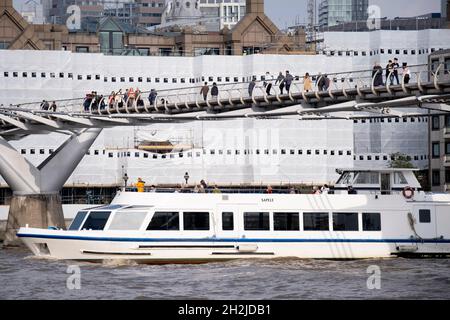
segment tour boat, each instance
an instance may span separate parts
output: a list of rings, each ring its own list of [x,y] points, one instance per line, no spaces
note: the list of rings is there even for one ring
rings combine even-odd
[[[306,258],[339,259],[384,258],[407,255],[418,256],[450,256],[450,194],[428,194],[422,190],[413,169],[338,169],[341,176],[331,191],[318,194],[207,194],[119,192],[110,205],[79,211],[67,231],[54,228],[45,229],[20,228],[17,235],[36,256],[68,260],[97,261],[122,259],[135,261],[139,263],[198,263],[238,259],[263,258]]]

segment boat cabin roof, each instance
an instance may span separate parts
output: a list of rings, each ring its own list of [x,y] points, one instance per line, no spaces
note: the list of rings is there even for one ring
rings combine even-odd
[[[352,168],[348,169],[337,169],[336,172],[341,175],[335,185],[339,187],[346,187],[351,186],[357,189],[365,189],[378,190],[384,192],[389,192],[393,190],[399,190],[408,187],[414,188],[420,190],[421,186],[414,173],[420,170],[409,168]]]

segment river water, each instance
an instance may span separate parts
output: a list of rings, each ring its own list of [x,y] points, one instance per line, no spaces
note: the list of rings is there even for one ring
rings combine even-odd
[[[107,262],[100,264],[44,260],[33,257],[24,249],[0,250],[0,299],[225,299],[251,300],[264,299],[433,299],[450,299],[450,259],[438,259],[413,260],[398,258],[393,259],[341,261],[284,259],[278,260],[246,260],[196,265],[137,265],[124,261]],[[79,281],[74,279],[71,270],[80,270]]]

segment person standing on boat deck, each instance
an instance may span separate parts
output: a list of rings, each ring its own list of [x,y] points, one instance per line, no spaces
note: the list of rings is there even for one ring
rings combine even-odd
[[[200,191],[200,187],[197,185],[196,185],[193,191],[195,193],[199,193]]]
[[[394,58],[393,67],[393,78],[395,78],[398,86],[400,83],[399,81],[398,70],[400,67],[399,62],[398,64],[398,59],[396,58]],[[393,83],[393,80],[392,81]]]
[[[357,193],[357,192],[352,186],[348,186],[348,194],[351,195],[356,195]]]
[[[255,79],[253,77],[252,80],[249,84],[248,89],[249,96],[251,97],[253,96],[253,92],[256,85]]]
[[[320,195],[321,194],[321,190],[316,186],[314,186],[313,189],[312,194],[316,195]]]
[[[156,187],[155,185],[152,185],[150,191],[152,193],[156,193],[157,192]]]
[[[269,185],[268,185],[266,190],[266,194],[272,194],[273,192],[273,188]]]
[[[293,76],[291,75],[289,71],[286,71],[286,75],[284,80],[285,88],[287,92],[288,95],[290,93],[290,89],[291,85],[294,80]]]
[[[145,181],[142,180],[142,178],[138,178],[138,181],[136,185],[137,189],[138,192],[141,193],[145,191]]]
[[[310,77],[309,73],[306,73],[304,77],[304,91],[307,92],[311,91],[312,89],[312,81]]]
[[[285,76],[281,73],[283,72],[280,72],[278,77],[275,83],[275,85],[279,84],[279,87],[281,95],[285,94],[284,93],[285,83]]]
[[[321,189],[321,193],[324,194],[328,194],[330,190],[328,185],[326,183]]]
[[[291,187],[290,190],[290,192],[288,193],[292,194],[296,194],[297,193],[294,187]]]
[[[201,89],[200,93],[203,97],[204,101],[207,101],[207,99],[209,91],[209,87],[207,83],[208,82],[205,82]]]
[[[219,90],[216,83],[214,81],[213,86],[211,90],[211,95],[213,99],[214,100],[218,100],[219,92]]]

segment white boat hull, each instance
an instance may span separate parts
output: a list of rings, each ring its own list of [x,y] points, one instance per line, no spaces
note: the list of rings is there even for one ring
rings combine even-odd
[[[178,241],[146,238],[140,240],[128,238],[120,238],[110,239],[91,237],[70,236],[68,231],[29,229],[21,229],[18,235],[26,245],[36,256],[68,260],[98,261],[103,260],[132,260],[142,263],[193,263],[217,261],[240,259],[263,259],[286,258],[317,259],[351,259],[388,258],[400,255],[450,255],[450,241],[429,241],[423,242],[404,239],[334,239],[327,237],[320,239],[309,239],[300,237],[293,239],[214,239],[182,240]]]

